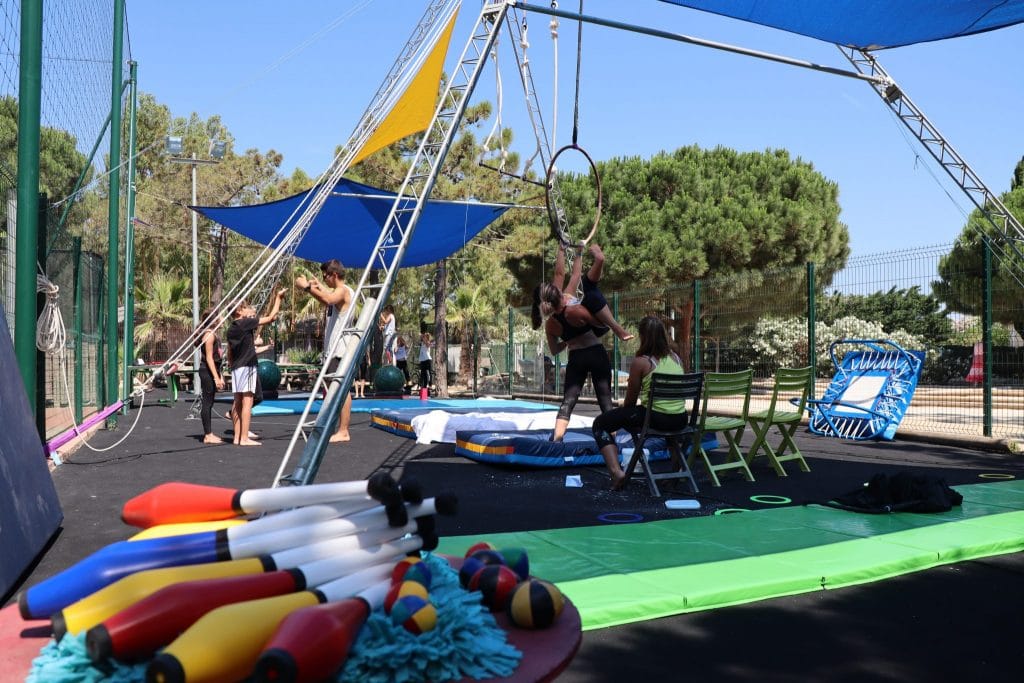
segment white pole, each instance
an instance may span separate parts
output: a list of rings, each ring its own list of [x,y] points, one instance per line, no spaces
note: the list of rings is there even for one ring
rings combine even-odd
[[[193,210],[192,215],[192,302],[193,334],[197,330],[200,322],[199,313],[199,290],[198,243],[198,214]],[[192,383],[193,393],[197,395],[200,393],[199,379],[200,355],[199,349],[197,345],[193,352],[193,374]],[[197,206],[197,172],[196,155],[194,151],[191,156],[193,161],[191,165],[192,175],[192,206]]]

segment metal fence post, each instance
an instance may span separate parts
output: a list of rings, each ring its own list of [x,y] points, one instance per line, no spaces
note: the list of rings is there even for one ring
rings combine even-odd
[[[123,43],[125,0],[114,0],[111,94],[110,165],[117,170],[109,175],[108,211],[107,310],[106,330],[107,334],[107,375],[104,387],[104,406],[112,404],[116,401],[119,390],[118,337],[117,321],[119,273],[120,182],[122,102],[123,84],[122,72],[123,66]],[[107,429],[115,429],[117,425],[117,413],[112,413],[106,420]]]
[[[815,398],[815,384],[814,379],[817,375],[816,334],[816,310],[815,287],[816,283],[815,266],[814,262],[807,262],[807,318],[808,322],[807,333],[807,341],[808,347],[807,358],[808,364],[812,369],[812,379],[809,394],[809,398]]]
[[[137,62],[129,61],[130,77],[127,182],[125,241],[124,319],[123,331],[123,396],[128,397],[132,392],[132,379],[129,366],[134,364],[134,312],[135,308],[134,295],[135,242],[134,233],[135,203],[135,160],[137,109]],[[128,408],[127,402],[122,409],[122,414],[127,414]]]
[[[473,323],[473,348],[473,393],[474,397],[478,396],[478,381],[479,341],[479,335],[477,322],[474,318]]]
[[[47,431],[46,406],[47,402],[46,377],[47,354],[39,349],[36,342],[35,355],[36,374],[35,381],[35,417],[37,430],[41,438],[45,443]],[[48,272],[47,263],[47,241],[48,215],[47,206],[48,202],[46,193],[39,193],[37,200],[37,263]],[[36,321],[41,318],[47,302],[47,294],[38,292],[37,286],[36,301]],[[36,325],[32,325],[33,333],[36,329]]]
[[[618,379],[621,360],[620,355],[621,351],[619,343],[618,337],[613,335],[612,364],[612,380],[613,401],[619,401],[619,384]],[[612,304],[613,308],[613,316],[617,321],[619,318],[619,314],[620,292],[616,290],[613,294]]]
[[[508,313],[508,342],[506,354],[508,386],[508,394],[511,398],[513,394],[514,358],[514,309],[509,306]]]
[[[81,254],[81,237],[74,237],[73,250],[74,268],[73,272],[74,292],[73,324],[75,361],[74,366],[74,381],[75,385],[73,415],[76,424],[81,424],[83,416],[83,368],[84,364],[83,351],[82,273]]]
[[[984,269],[983,288],[983,323],[982,328],[983,340],[983,435],[987,437],[992,436],[992,372],[993,368],[992,319],[992,264],[990,240],[986,236],[983,240],[983,265]]]
[[[700,330],[701,308],[701,282],[698,278],[693,284],[693,331],[692,372],[700,372],[701,366],[701,343]]]
[[[43,0],[24,0],[21,4],[19,79],[17,173],[17,197],[15,271],[14,343],[16,359],[30,406],[36,411],[37,372],[36,365],[36,320],[38,213],[36,209],[39,189],[40,116],[41,112]]]

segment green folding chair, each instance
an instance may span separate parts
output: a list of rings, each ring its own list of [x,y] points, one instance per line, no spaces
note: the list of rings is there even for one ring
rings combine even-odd
[[[692,466],[694,459],[698,457],[703,461],[713,485],[717,487],[721,485],[717,472],[739,470],[748,481],[755,481],[739,446],[747,426],[753,371],[749,369],[744,371],[725,373],[705,372],[702,410],[700,424],[700,433],[715,432],[723,435],[728,447],[728,451],[724,461],[718,464],[712,462],[701,441],[690,453],[689,460]],[[738,416],[708,415],[710,399],[731,398],[742,397],[742,408]]]
[[[801,471],[809,472],[810,468],[792,438],[804,415],[807,400],[813,380],[813,368],[809,366],[800,369],[780,368],[776,373],[770,403],[767,410],[750,413],[747,418],[754,433],[754,441],[747,453],[746,460],[748,466],[763,452],[778,475],[782,477],[787,475],[782,463],[788,461],[796,461]],[[769,430],[774,425],[781,435],[781,440],[775,448],[769,444],[767,438]],[[781,408],[788,400],[797,409],[787,410]]]

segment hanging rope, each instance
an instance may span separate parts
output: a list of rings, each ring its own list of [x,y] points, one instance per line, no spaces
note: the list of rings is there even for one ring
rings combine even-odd
[[[578,144],[581,59],[582,52],[583,0],[580,0],[579,7],[580,18],[578,27],[577,54],[572,142],[561,148],[553,155],[546,174],[545,193],[545,200],[550,223],[556,236],[565,247],[576,242],[581,246],[593,239],[600,221],[602,209],[602,190],[600,177],[596,165],[590,155]],[[569,150],[575,150],[582,154],[588,163],[596,184],[596,204],[593,222],[585,237],[581,240],[574,240],[562,226],[554,197],[557,192],[555,185],[557,173],[556,163],[559,156]]]
[[[556,144],[557,136],[558,106],[558,84],[559,80],[558,75],[559,71],[558,66],[558,34],[559,22],[557,17],[552,17],[549,25],[553,47],[553,113],[552,120],[551,147],[554,148]],[[558,5],[557,0],[552,0],[551,5],[552,9],[557,9]]]
[[[532,113],[529,89],[528,85],[532,80],[529,63],[528,50],[530,46],[528,39],[528,23],[524,14],[521,25],[519,45],[522,51],[522,58],[520,63],[521,79],[524,86],[524,94],[527,108],[536,143],[534,151],[524,162],[521,173],[523,179],[527,178],[533,163],[538,157],[542,159],[542,145],[538,129]]]
[[[572,139],[573,146],[577,144],[578,140],[579,116],[579,104],[581,61],[582,35],[583,21],[582,22],[583,4],[583,0],[579,1],[579,12],[580,18],[578,24],[576,63],[575,92],[574,105],[574,115]]]
[[[504,138],[502,132],[503,94],[501,72],[498,60],[498,36],[495,36],[494,44],[490,54],[493,61],[496,79],[496,112],[494,122],[490,131],[483,144],[481,156],[491,150],[492,139],[497,135],[497,147],[500,152],[500,160],[498,166],[499,171],[504,172],[506,167],[508,152],[504,146]]]
[[[66,352],[66,331],[59,305],[59,287],[51,282],[40,269],[37,278],[37,292],[46,295],[46,303],[37,321],[36,344],[38,350],[45,353],[57,355],[68,408],[73,405],[68,379]],[[82,431],[72,416],[72,428],[77,436],[81,438],[81,443],[94,452],[109,451],[124,442],[133,432],[142,413],[143,404],[140,400],[140,405],[133,423],[129,430],[120,440],[105,448],[96,448],[90,445],[84,437],[86,433]]]

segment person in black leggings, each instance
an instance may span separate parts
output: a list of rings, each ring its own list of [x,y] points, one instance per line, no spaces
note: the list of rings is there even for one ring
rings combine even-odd
[[[221,354],[221,345],[216,331],[223,322],[219,317],[212,320],[201,335],[198,342],[201,358],[198,370],[201,389],[201,418],[204,431],[203,443],[210,444],[218,444],[223,443],[223,439],[213,433],[212,426],[212,412],[216,391],[223,390],[225,385],[221,372],[222,359]],[[203,314],[203,320],[207,319],[214,313],[215,309],[210,307]]]
[[[568,362],[566,368],[563,400],[557,414],[552,441],[558,442],[562,440],[587,377],[590,376],[600,408],[604,412],[612,409],[611,388],[611,365],[606,350],[595,332],[595,326],[601,326],[588,309],[580,304],[566,305],[561,291],[550,282],[540,284],[535,293],[535,308],[534,315],[535,329],[539,327],[540,313],[546,314],[545,333],[552,356],[568,348]]]

